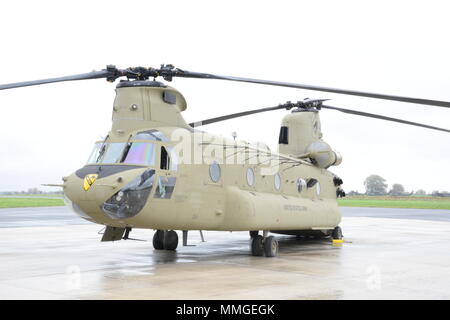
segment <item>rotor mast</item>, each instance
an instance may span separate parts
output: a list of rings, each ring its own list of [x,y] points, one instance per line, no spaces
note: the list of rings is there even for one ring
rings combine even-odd
[[[174,88],[165,85],[159,82],[149,81],[123,81],[118,84],[116,90],[116,95],[113,106],[113,113],[112,118],[113,122],[112,127],[111,134],[119,136],[126,134],[139,129],[163,127],[168,126],[175,127],[190,128],[180,113],[185,110],[187,106],[186,101],[182,94]]]

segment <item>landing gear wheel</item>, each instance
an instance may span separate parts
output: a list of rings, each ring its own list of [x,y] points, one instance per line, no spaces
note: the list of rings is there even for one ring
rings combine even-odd
[[[263,238],[261,235],[257,235],[254,237],[252,237],[251,244],[251,252],[253,256],[263,256],[265,251],[264,250]]]
[[[249,231],[250,237],[253,238],[259,235],[257,234],[260,232],[256,231]]]
[[[342,240],[343,238],[342,229],[338,226],[333,229],[332,234],[331,236],[333,240]]]
[[[176,249],[178,245],[178,236],[176,232],[172,230],[168,231],[167,230],[164,234],[164,238],[163,245],[165,250],[176,250]]]
[[[266,257],[274,257],[277,255],[278,251],[278,241],[272,236],[268,236],[270,237],[265,238],[264,243],[264,249]]]
[[[158,230],[154,233],[153,238],[153,245],[154,249],[159,250],[165,249],[164,248],[164,244],[163,246],[164,238],[164,231],[160,230]]]

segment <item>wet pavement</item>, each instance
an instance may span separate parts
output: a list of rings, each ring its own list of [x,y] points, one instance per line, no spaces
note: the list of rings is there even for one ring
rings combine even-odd
[[[432,209],[421,209],[399,208],[375,208],[367,207],[363,208],[359,207],[341,207],[343,216],[350,217],[368,217],[387,218],[400,219],[421,220],[444,221],[450,222],[450,210]]]
[[[0,228],[13,228],[20,227],[43,226],[71,225],[80,224],[92,224],[76,215],[68,206],[56,206],[54,207],[41,207],[19,208],[0,208]]]
[[[74,224],[91,224],[73,213],[69,207],[62,207],[46,207],[24,208],[7,208],[9,209],[0,208],[0,228],[26,227],[37,226],[76,225]],[[415,209],[383,208],[341,207],[343,217],[374,217],[381,218],[404,219],[421,220],[444,221],[450,222],[450,210],[439,210]]]
[[[182,247],[180,234],[180,246],[176,252],[154,251],[151,244],[152,230],[133,230],[130,237],[149,240],[145,242],[136,241],[100,242],[100,225],[87,224],[62,207],[51,208],[0,209],[0,299],[247,299],[450,299],[450,222],[407,218],[401,209],[379,209],[383,215],[393,215],[402,219],[391,218],[357,217],[366,209],[344,208],[342,226],[346,242],[341,246],[334,246],[327,240],[298,240],[285,236],[279,236],[280,250],[278,257],[271,258],[249,256],[249,238],[247,232],[204,232],[206,242],[201,243],[199,232],[189,232],[189,244],[194,246]],[[422,216],[450,215],[448,210],[438,214],[433,210],[422,210]],[[365,215],[376,214],[369,209]]]

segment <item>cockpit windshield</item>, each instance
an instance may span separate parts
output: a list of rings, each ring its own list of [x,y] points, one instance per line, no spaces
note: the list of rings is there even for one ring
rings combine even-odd
[[[120,163],[122,159],[122,156],[126,143],[109,143],[104,153],[101,157],[100,161],[103,163]]]
[[[126,143],[96,143],[87,163],[89,164],[98,163],[120,163],[122,159],[122,156]]]
[[[106,137],[105,141],[96,143],[86,164],[127,164],[151,166],[155,166],[156,156],[157,149],[157,144],[169,142],[169,139],[161,132],[153,129],[150,130],[139,132],[131,138],[131,141],[127,142],[114,142],[108,143]],[[167,146],[168,150],[173,149]]]
[[[92,152],[88,160],[87,164],[116,164],[120,163],[151,166],[155,165],[156,151],[156,147],[154,143],[136,142],[131,142],[129,143],[96,143]]]
[[[155,165],[155,144],[149,143],[137,142],[133,142],[130,146],[127,154],[125,158],[124,163],[130,164],[151,165]]]

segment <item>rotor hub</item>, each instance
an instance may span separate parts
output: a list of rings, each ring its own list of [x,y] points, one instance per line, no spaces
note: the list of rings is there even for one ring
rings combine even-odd
[[[124,81],[120,81],[117,85],[116,88],[133,87],[158,87],[165,88],[168,86],[163,83],[158,81],[134,80],[131,80],[133,81],[127,80],[122,80]]]

